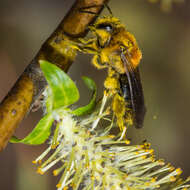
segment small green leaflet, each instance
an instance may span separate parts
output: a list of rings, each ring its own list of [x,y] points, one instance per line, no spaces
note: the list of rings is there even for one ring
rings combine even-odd
[[[66,110],[70,105],[75,103],[79,98],[79,92],[75,84],[69,77],[69,76],[56,66],[46,61],[40,61],[40,65],[46,79],[49,85],[46,90],[46,101],[45,99],[46,105],[46,112],[47,114],[41,119],[37,125],[30,134],[23,139],[18,139],[17,137],[13,136],[10,141],[12,143],[22,143],[30,145],[38,145],[44,143],[49,137],[51,132],[51,128],[54,120],[53,116],[53,112],[57,113],[59,115],[61,110]],[[83,80],[87,86],[93,93],[92,98],[89,104],[85,106],[81,107],[71,112],[75,115],[79,116],[90,113],[91,111],[95,106],[96,96],[97,90],[96,85],[93,80],[87,77],[82,77]]]
[[[18,139],[17,137],[13,136],[10,141],[12,143],[22,143],[30,145],[38,145],[43,143],[47,140],[50,135],[51,131],[51,127],[53,123],[54,119],[51,112],[42,118],[37,125],[30,134],[23,139]]]
[[[96,100],[97,88],[95,82],[91,79],[85,76],[82,77],[82,78],[87,87],[93,92],[92,98],[89,104],[85,106],[81,107],[80,107],[72,112],[75,115],[79,116],[87,114],[89,114],[95,106]]]
[[[79,97],[79,92],[75,84],[66,73],[56,66],[46,61],[42,60],[40,62],[40,66],[49,85],[50,86],[53,98],[52,97],[53,105],[53,110],[64,106],[68,106],[78,101]]]

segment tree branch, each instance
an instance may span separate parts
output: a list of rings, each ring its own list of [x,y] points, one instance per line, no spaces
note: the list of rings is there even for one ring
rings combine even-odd
[[[88,33],[87,26],[96,20],[96,18],[100,13],[104,7],[104,4],[108,2],[108,0],[76,0],[76,1],[68,13],[57,28],[53,33],[46,41],[42,46],[38,53],[24,71],[8,94],[0,104],[0,151],[6,146],[10,138],[19,124],[23,119],[31,107],[34,102],[38,97],[44,89],[46,82],[41,71],[38,63],[40,59],[44,59],[53,63],[54,63],[65,71],[67,71],[74,60],[76,55],[76,50],[73,50],[69,45],[64,42],[69,39],[74,41],[78,38],[84,37]],[[97,14],[83,13],[78,10],[84,7],[90,7],[84,10],[90,12],[96,13]]]

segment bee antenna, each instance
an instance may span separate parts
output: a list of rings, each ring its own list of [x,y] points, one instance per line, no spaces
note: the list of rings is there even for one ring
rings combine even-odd
[[[112,12],[110,7],[109,7],[107,3],[104,3],[104,8],[105,6],[112,17],[113,17],[113,12]]]

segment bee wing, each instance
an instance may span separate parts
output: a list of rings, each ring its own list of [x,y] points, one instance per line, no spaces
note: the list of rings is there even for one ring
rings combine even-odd
[[[134,124],[136,128],[140,128],[143,126],[144,118],[146,112],[146,108],[145,108],[143,91],[141,82],[139,68],[133,68],[132,64],[130,63],[123,52],[121,52],[121,59],[124,65],[125,69],[126,75],[122,75],[121,85],[121,89],[122,89],[124,85],[127,91],[128,89],[129,99],[130,99],[133,112],[133,114]]]

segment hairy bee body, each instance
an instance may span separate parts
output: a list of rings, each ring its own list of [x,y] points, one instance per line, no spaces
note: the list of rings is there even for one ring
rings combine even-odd
[[[103,63],[107,61],[108,64],[110,64],[110,66],[116,69],[120,74],[124,74],[125,72],[124,64],[122,63],[121,58],[121,48],[127,48],[128,52],[130,52],[130,62],[133,66],[133,68],[136,68],[139,64],[140,61],[142,57],[142,54],[138,47],[135,39],[133,35],[126,31],[126,29],[122,27],[122,28],[117,29],[116,34],[114,34],[110,40],[110,42],[106,47],[102,48],[100,52],[101,62]],[[124,54],[127,58],[128,54],[127,52],[125,53],[124,51]]]
[[[94,54],[92,60],[92,64],[99,69],[107,68],[108,72],[108,75],[104,83],[104,85],[108,92],[113,96],[112,107],[113,112],[117,119],[118,125],[122,131],[127,124],[133,124],[137,128],[142,128],[145,112],[144,99],[142,87],[140,79],[140,74],[138,68],[142,55],[134,36],[126,30],[125,26],[120,23],[119,19],[112,17],[104,17],[97,20],[97,21],[94,25],[89,27],[90,30],[96,37],[87,41],[81,40],[83,45],[79,48],[82,52]]]

